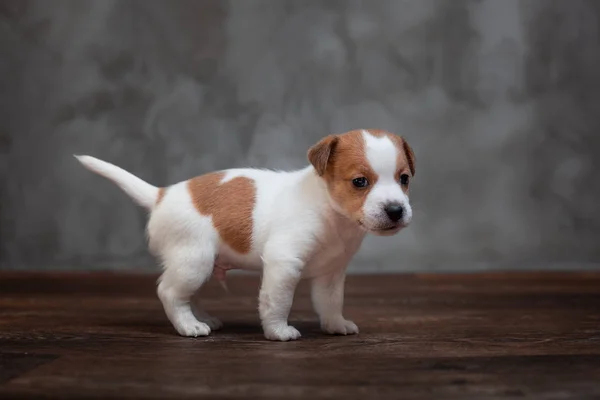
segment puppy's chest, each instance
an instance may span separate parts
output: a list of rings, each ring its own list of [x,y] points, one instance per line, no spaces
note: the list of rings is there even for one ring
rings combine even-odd
[[[312,256],[308,259],[303,272],[303,277],[309,278],[333,271],[341,268],[345,268],[347,264],[356,253],[360,246],[364,237],[362,233],[351,230],[333,233],[323,238],[318,243]]]

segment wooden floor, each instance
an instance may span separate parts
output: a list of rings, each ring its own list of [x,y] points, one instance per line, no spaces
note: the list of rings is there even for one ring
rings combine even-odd
[[[207,309],[226,323],[224,329],[206,338],[179,338],[166,319],[154,292],[156,276],[99,274],[87,275],[24,275],[0,273],[0,398],[209,398],[228,399],[251,398],[280,399],[434,399],[455,398],[490,399],[513,398],[540,399],[600,399],[600,274],[528,274],[355,276],[347,279],[346,316],[356,322],[362,331],[358,336],[334,337],[321,334],[310,306],[306,284],[300,287],[290,321],[304,334],[298,342],[282,343],[264,341],[256,312],[257,278],[233,277],[230,283],[231,295],[224,294],[216,284],[210,283],[205,291]]]

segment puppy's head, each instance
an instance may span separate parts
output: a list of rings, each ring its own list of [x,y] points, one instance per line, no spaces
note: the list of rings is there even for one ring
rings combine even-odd
[[[339,135],[329,135],[309,149],[307,157],[317,172],[326,182],[329,194],[337,211],[359,224],[365,229],[375,234],[385,236],[393,235],[410,223],[412,218],[412,211],[408,196],[410,183],[415,173],[415,159],[412,149],[402,137],[385,131],[369,129],[352,131]]]

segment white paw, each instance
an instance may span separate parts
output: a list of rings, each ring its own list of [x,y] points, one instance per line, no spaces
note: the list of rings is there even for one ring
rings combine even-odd
[[[200,318],[200,320],[209,326],[211,331],[216,331],[222,328],[223,324],[220,320],[216,318],[211,316],[206,316],[208,317]]]
[[[292,326],[286,325],[279,325],[281,326],[272,327],[265,329],[264,334],[266,339],[276,341],[285,341],[296,340],[301,337],[300,333],[297,329]]]
[[[329,334],[347,335],[354,334],[358,334],[359,330],[357,326],[354,322],[341,318],[337,318],[332,320],[327,321],[323,321],[321,325],[321,329],[325,332]]]
[[[206,323],[197,321],[186,321],[175,326],[176,330],[181,336],[190,337],[208,336],[211,332],[211,328]]]

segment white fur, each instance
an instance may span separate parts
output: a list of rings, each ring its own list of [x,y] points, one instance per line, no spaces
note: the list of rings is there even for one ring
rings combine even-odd
[[[74,156],[88,169],[114,182],[138,204],[146,209],[150,209],[156,200],[158,193],[158,189],[119,167],[90,156]]]
[[[362,131],[365,142],[366,157],[371,167],[378,177],[377,181],[367,196],[363,208],[365,225],[369,228],[374,229],[385,226],[388,220],[384,210],[384,206],[389,203],[399,203],[404,209],[404,214],[400,222],[400,226],[407,226],[412,221],[412,209],[408,197],[403,191],[395,178],[395,174],[397,170],[397,155],[398,149],[394,144],[387,136],[377,137],[372,135],[366,131]]]
[[[147,228],[150,251],[163,262],[164,272],[159,281],[157,292],[167,316],[179,334],[186,336],[204,336],[221,326],[220,322],[203,311],[193,297],[204,282],[210,278],[215,264],[233,266],[238,269],[261,270],[263,275],[259,297],[259,312],[265,337],[272,340],[296,340],[301,334],[293,327],[288,325],[288,317],[297,283],[301,279],[312,279],[312,300],[324,331],[333,334],[358,334],[357,326],[342,316],[345,271],[349,262],[360,246],[366,232],[356,223],[337,212],[324,183],[312,166],[294,172],[280,172],[251,169],[233,169],[225,171],[224,182],[239,176],[251,178],[256,184],[256,198],[253,216],[252,246],[248,254],[239,254],[222,241],[209,216],[200,215],[192,203],[187,187],[187,182],[181,182],[169,187],[160,203],[155,207],[159,189],[115,166],[88,156],[80,156],[79,160],[89,169],[112,180],[137,202],[151,211]],[[382,176],[367,201],[369,218],[378,218],[382,201],[400,198],[408,208],[408,200],[400,189],[394,190],[391,186],[396,160],[388,143],[367,135],[366,140],[369,160],[375,170]]]

